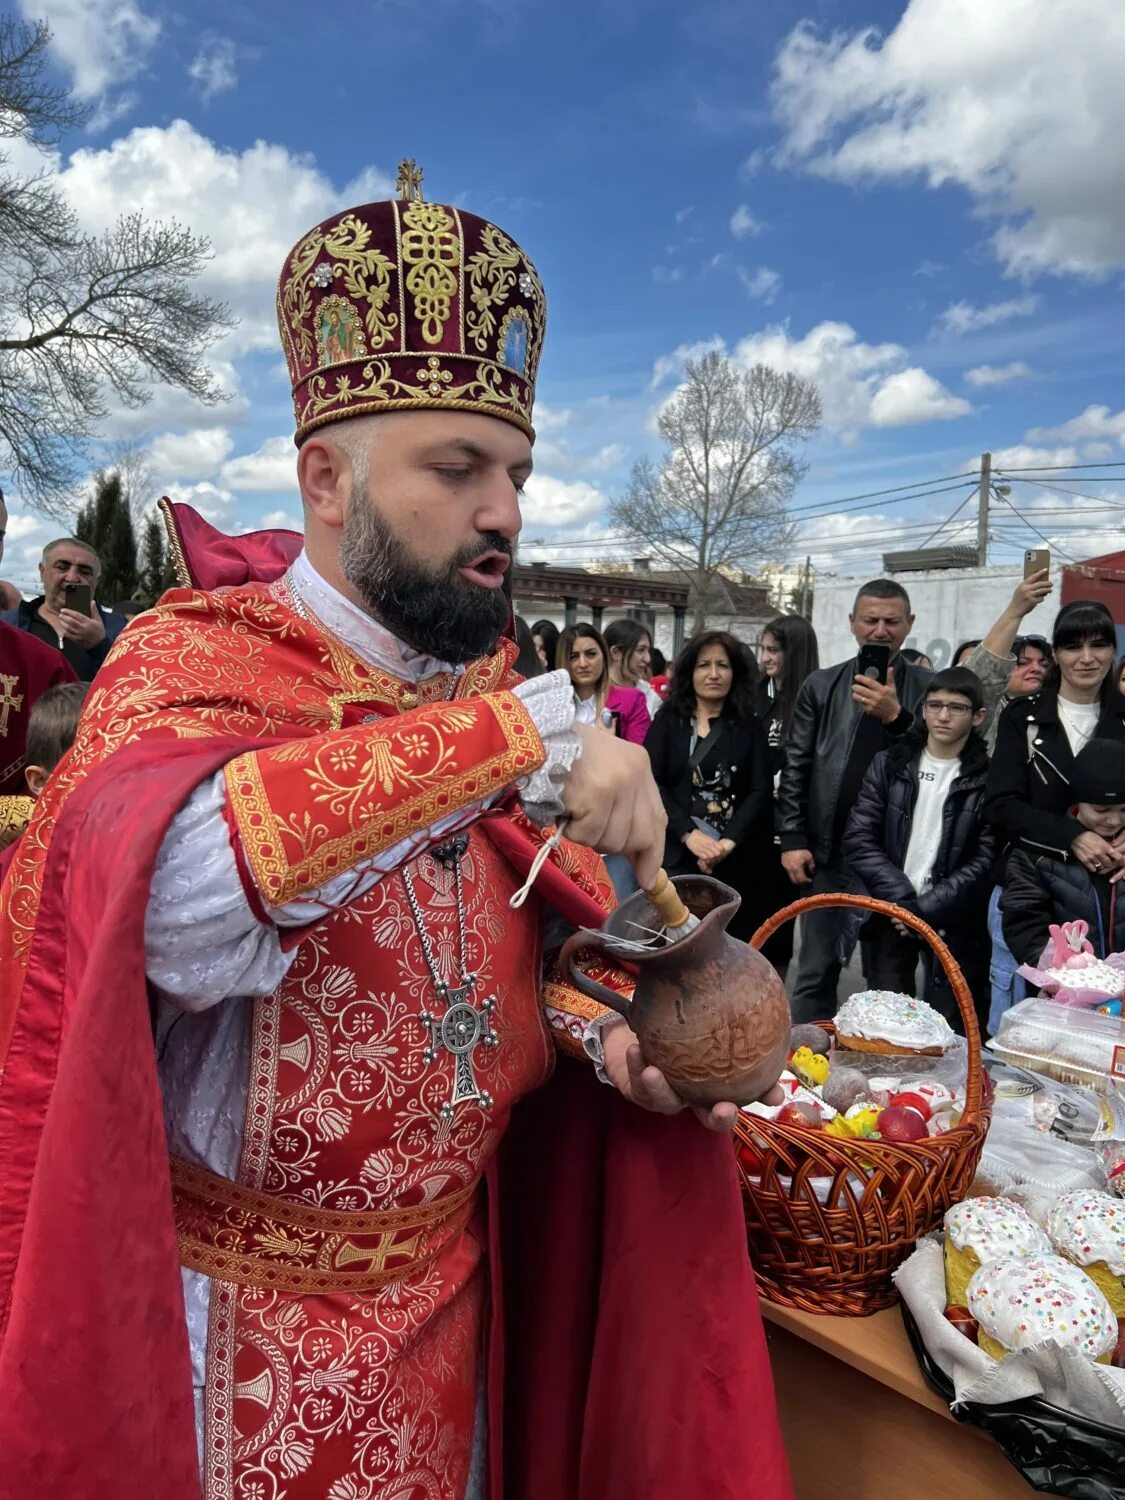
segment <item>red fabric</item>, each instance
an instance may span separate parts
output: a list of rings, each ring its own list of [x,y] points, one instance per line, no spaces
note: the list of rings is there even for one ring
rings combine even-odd
[[[143,920],[152,867],[166,827],[192,788],[253,741],[162,741],[124,747],[90,775],[69,797],[53,835],[30,959],[0,1090],[0,1500],[55,1494],[71,1500],[200,1500],[188,1358],[160,1101],[143,976]],[[491,1500],[682,1500],[686,1494],[789,1500],[789,1488],[743,1232],[730,1142],[704,1132],[690,1116],[661,1120],[627,1106],[580,1068],[562,1064],[550,1085],[521,1103],[493,1174],[497,1308],[490,1409],[495,1465]],[[540,887],[577,923],[602,920],[597,903],[548,866]],[[485,827],[520,872],[531,863],[531,843],[507,820],[491,818]]]
[[[300,532],[281,529],[272,529],[230,536],[221,533],[190,506],[180,502],[174,503],[165,497],[162,501],[166,522],[172,530],[186,562],[192,586],[205,590],[238,586],[251,582],[273,582],[284,574],[303,548],[304,539]]]
[[[33,636],[6,623],[0,621],[0,674],[16,679],[9,691],[0,683],[0,795],[23,795],[27,791],[24,774],[27,727],[33,705],[50,687],[78,681],[76,674],[61,653]]]

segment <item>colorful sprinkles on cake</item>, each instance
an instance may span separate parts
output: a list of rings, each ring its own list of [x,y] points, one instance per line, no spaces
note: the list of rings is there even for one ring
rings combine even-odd
[[[1103,1263],[1117,1276],[1125,1276],[1125,1204],[1110,1195],[1093,1190],[1082,1190],[1060,1196],[1052,1208],[1048,1220],[1048,1233],[1053,1244],[1068,1259],[1082,1266]]]
[[[980,1197],[966,1200],[952,1207],[945,1216],[945,1228],[957,1250],[971,1250],[983,1264],[1006,1256],[1027,1256],[1051,1253],[1051,1244],[1047,1236],[1020,1205],[1003,1197]]]
[[[969,1310],[984,1332],[1011,1351],[1048,1342],[1074,1347],[1087,1358],[1096,1359],[1114,1348],[1118,1337],[1117,1322],[1104,1296],[1082,1271],[1057,1255],[1006,1257],[981,1266],[970,1281],[967,1295]]]
[[[947,1049],[955,1039],[953,1029],[941,1014],[925,1002],[901,993],[877,990],[868,990],[853,995],[839,1007],[835,1020],[837,1034],[844,1046],[848,1036],[889,1043],[914,1049],[931,1048]]]

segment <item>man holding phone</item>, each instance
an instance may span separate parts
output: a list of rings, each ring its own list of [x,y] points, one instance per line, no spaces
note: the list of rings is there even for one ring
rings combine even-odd
[[[906,590],[894,580],[878,579],[861,587],[849,621],[860,649],[859,658],[812,673],[802,685],[795,704],[778,799],[780,841],[784,868],[802,895],[845,890],[849,884],[841,851],[844,829],[871,760],[911,726],[931,673],[910,666],[899,653],[915,622]],[[799,970],[790,1002],[795,1022],[825,1019],[835,1014],[846,909],[812,912],[801,919]]]
[[[33,635],[61,653],[81,681],[91,682],[125,624],[124,618],[98,605],[94,599],[101,561],[88,545],[70,537],[53,540],[45,547],[38,570],[44,593],[1,616],[1,620]]]

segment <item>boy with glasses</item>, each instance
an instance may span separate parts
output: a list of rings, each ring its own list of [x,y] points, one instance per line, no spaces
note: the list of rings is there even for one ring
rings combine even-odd
[[[873,897],[893,902],[922,917],[945,938],[982,1005],[987,996],[988,942],[985,913],[996,851],[995,838],[981,817],[989,755],[978,729],[986,716],[981,685],[973,672],[958,666],[936,674],[925,689],[920,723],[872,762],[846,828],[844,854],[848,869],[860,887]],[[867,923],[863,933],[864,974],[871,986],[914,994],[918,957],[926,958],[926,999],[957,1026],[957,1008],[940,967],[933,963],[929,949],[903,925],[878,916]]]

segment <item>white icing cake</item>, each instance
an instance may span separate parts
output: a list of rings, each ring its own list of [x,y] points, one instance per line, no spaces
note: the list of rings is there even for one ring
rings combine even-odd
[[[1107,1194],[1088,1189],[1063,1195],[1056,1201],[1048,1217],[1047,1230],[1055,1249],[1069,1260],[1081,1267],[1103,1262],[1116,1276],[1125,1276],[1125,1204]]]
[[[1125,993],[1125,972],[1099,959],[1084,955],[1090,960],[1082,965],[1070,964],[1048,968],[1042,971],[1061,984],[1071,988],[1090,989],[1109,996],[1119,996]]]
[[[1047,1254],[1027,1258],[1005,1257],[982,1265],[969,1282],[967,1297],[969,1310],[984,1332],[1011,1351],[1049,1342],[1077,1349],[1093,1360],[1115,1348],[1118,1336],[1117,1321],[1104,1295],[1085,1273],[1060,1256]]]
[[[944,1017],[924,1002],[903,994],[886,991],[870,990],[854,994],[839,1007],[835,1019],[837,1035],[845,1046],[849,1036],[871,1041],[882,1041],[913,1051],[937,1049],[943,1052],[953,1043],[955,1034]]]
[[[1004,1197],[980,1197],[969,1199],[950,1208],[945,1215],[944,1225],[951,1241],[958,1250],[971,1250],[983,1265],[992,1260],[1008,1256],[1021,1257],[1051,1253],[1051,1243],[1047,1236],[1020,1205]]]

